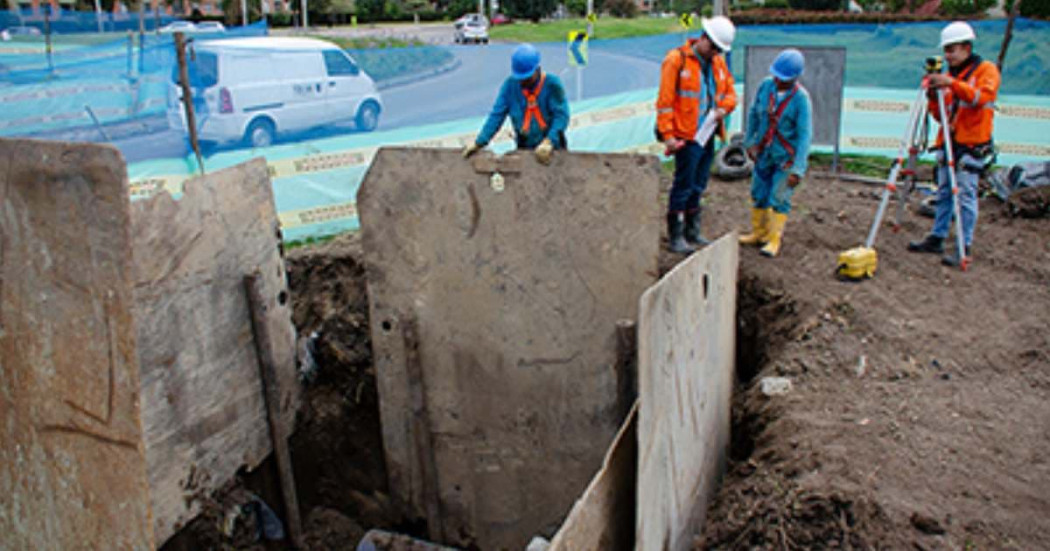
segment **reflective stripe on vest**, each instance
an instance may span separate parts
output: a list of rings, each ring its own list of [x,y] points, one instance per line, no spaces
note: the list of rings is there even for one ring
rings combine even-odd
[[[542,132],[547,130],[547,126],[537,102],[540,93],[545,83],[545,73],[541,73],[540,81],[532,92],[522,88],[522,92],[525,97],[527,104],[524,117],[521,134],[528,134],[532,120],[534,117]]]
[[[767,110],[769,123],[765,134],[759,144],[761,150],[765,150],[772,142],[774,138],[778,140],[784,149],[788,152],[789,158],[783,168],[790,169],[793,165],[795,150],[793,147],[779,131],[779,121],[785,109],[799,89],[799,84],[796,82],[791,90],[780,104],[776,106],[776,89],[770,95]]]

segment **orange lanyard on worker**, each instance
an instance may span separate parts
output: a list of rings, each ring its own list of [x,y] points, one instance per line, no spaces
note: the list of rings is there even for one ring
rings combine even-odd
[[[531,92],[523,87],[522,92],[525,97],[527,103],[522,128],[522,133],[527,135],[533,118],[535,118],[542,131],[546,131],[547,125],[538,104],[538,97],[544,85],[545,79],[545,73],[541,73],[539,82]]]
[[[767,110],[769,118],[769,125],[764,136],[760,143],[760,148],[763,150],[770,145],[775,137],[781,144],[788,154],[789,158],[785,166],[786,170],[792,167],[795,151],[791,145],[779,131],[779,121],[785,109],[799,88],[797,81],[778,107],[776,104],[776,97],[777,95],[775,89],[770,95]]]

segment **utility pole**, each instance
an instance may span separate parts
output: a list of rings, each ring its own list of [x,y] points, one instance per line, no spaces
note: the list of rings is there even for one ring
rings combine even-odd
[[[249,19],[247,0],[240,0],[240,6],[242,13],[242,25],[246,27],[249,23]]]
[[[713,15],[717,16],[720,15],[727,16],[727,8],[725,0],[713,0]]]
[[[478,0],[478,13],[483,15],[485,14],[484,5],[484,0]]]
[[[96,15],[96,19],[99,33],[103,33],[103,27],[101,11],[101,4],[100,0],[95,0],[94,2]]]
[[[592,14],[594,13],[593,6],[593,0],[587,0],[587,6],[586,11],[587,25],[586,30],[588,38],[593,36],[593,23],[591,22]]]
[[[302,16],[302,24],[304,31],[309,27],[308,18],[308,0],[301,0]]]

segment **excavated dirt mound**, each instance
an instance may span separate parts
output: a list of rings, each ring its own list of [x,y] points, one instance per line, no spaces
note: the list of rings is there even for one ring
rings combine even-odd
[[[732,462],[696,548],[727,549],[803,549],[818,548],[891,549],[1050,549],[1050,392],[1050,221],[1011,218],[1006,205],[984,199],[974,245],[975,262],[967,273],[941,265],[939,256],[905,252],[906,242],[928,231],[930,220],[910,214],[899,234],[883,228],[878,241],[879,269],[874,279],[857,283],[838,281],[833,275],[838,252],[861,244],[875,211],[879,189],[815,178],[796,194],[781,258],[765,259],[754,248],[741,251],[738,352],[741,387],[735,399]],[[704,229],[714,236],[748,224],[748,185],[712,182]],[[760,391],[760,380],[770,376],[789,377],[793,386],[787,394],[768,396]],[[664,267],[675,263],[674,255],[665,255]]]

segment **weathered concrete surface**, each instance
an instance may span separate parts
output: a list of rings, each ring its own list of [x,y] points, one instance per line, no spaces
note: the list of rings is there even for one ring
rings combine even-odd
[[[126,172],[122,156],[113,147],[0,139],[0,497],[0,548],[16,550],[113,549],[153,549],[153,542],[139,408],[139,386],[132,315],[130,222]]]
[[[634,548],[638,442],[637,444],[637,419],[638,407],[636,402],[606,455],[601,469],[591,481],[584,493],[577,502],[554,538],[548,551],[628,551]]]
[[[735,345],[736,282],[738,265],[737,235],[731,232],[681,263],[641,297],[638,327],[639,395],[641,406],[639,421],[639,456],[636,548],[640,551],[691,550],[692,536],[700,531],[709,500],[723,471],[730,432],[730,403],[734,373]]]
[[[531,155],[510,155],[497,160],[484,155],[468,163],[455,151],[384,148],[377,154],[358,195],[368,273],[372,331],[391,493],[416,515],[430,519],[431,540],[491,550],[524,548],[532,535],[553,532],[598,468],[627,408],[617,388],[616,320],[636,318],[637,298],[656,278],[659,241],[658,166],[656,158],[633,155],[557,154],[550,168],[539,165]]]
[[[196,513],[200,505],[190,497],[209,493],[231,479],[240,466],[256,467],[272,449],[261,386],[259,366],[243,277],[256,269],[261,271],[278,370],[282,417],[290,430],[299,398],[295,367],[295,339],[270,181],[264,160],[256,160],[188,181],[179,201],[164,193],[133,204],[135,270],[135,312],[142,379],[143,419],[157,541],[163,542]]]

